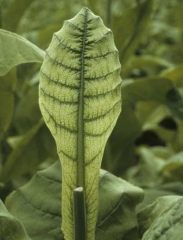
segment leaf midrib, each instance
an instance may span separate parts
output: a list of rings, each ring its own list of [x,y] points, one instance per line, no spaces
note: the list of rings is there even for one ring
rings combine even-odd
[[[87,24],[88,12],[86,8],[85,10],[84,25],[84,29],[82,45],[81,58],[81,78],[80,85],[79,98],[78,117],[78,130],[77,149],[77,187],[82,186],[84,189],[85,185],[85,172],[84,167],[85,163],[84,148],[84,123],[83,119],[84,109],[84,57],[85,47],[87,28]]]

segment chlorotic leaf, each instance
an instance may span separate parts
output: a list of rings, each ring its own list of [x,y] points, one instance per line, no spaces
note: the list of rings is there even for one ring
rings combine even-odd
[[[87,240],[94,239],[95,227],[97,218],[98,204],[98,180],[102,157],[106,142],[111,132],[115,125],[121,109],[121,90],[120,65],[118,57],[118,52],[115,46],[111,30],[105,27],[101,18],[93,14],[88,8],[84,7],[75,17],[65,22],[62,29],[58,32],[54,34],[52,41],[46,52],[46,56],[41,69],[40,80],[40,94],[39,103],[44,119],[56,141],[57,147],[63,170],[62,181],[62,229],[67,240],[73,240],[73,210],[72,191],[78,186],[84,187],[85,193],[86,208]]]

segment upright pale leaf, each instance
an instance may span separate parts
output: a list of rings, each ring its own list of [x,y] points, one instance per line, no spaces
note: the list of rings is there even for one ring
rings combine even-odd
[[[114,44],[113,38],[111,30],[105,27],[101,18],[95,15],[88,9],[84,7],[75,17],[65,22],[62,29],[58,32],[54,34],[52,41],[46,52],[45,60],[41,69],[40,80],[40,96],[39,103],[44,119],[55,139],[63,170],[62,181],[62,228],[67,240],[73,240],[73,211],[72,190],[78,186],[83,186],[85,190],[87,222],[87,240],[94,239],[95,227],[97,218],[98,204],[98,180],[102,157],[106,142],[115,124],[121,109],[121,90],[120,65],[118,57],[118,52]]]

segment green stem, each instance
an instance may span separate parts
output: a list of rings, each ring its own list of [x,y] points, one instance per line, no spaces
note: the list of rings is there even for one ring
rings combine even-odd
[[[2,28],[2,8],[3,2],[4,1],[0,0],[0,28]]]
[[[79,187],[73,190],[73,202],[74,220],[74,240],[86,240],[86,215],[85,200],[85,196],[83,187]]]
[[[110,27],[111,23],[111,10],[112,0],[107,0],[107,26]]]

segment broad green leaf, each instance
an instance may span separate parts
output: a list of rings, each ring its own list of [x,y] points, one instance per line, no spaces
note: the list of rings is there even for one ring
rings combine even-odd
[[[181,87],[183,86],[182,82],[183,72],[183,65],[178,65],[180,66],[173,67],[168,69],[161,74],[163,78],[164,77],[170,79],[175,83],[176,83],[177,86]]]
[[[135,6],[133,5],[129,8],[128,8],[118,16],[114,16],[112,20],[112,28],[114,32],[114,36],[116,40],[117,47],[119,50],[120,55],[120,59],[122,63],[122,65],[125,65],[138,46],[140,38],[143,37],[147,28],[152,13],[153,7],[153,0],[146,0],[141,2]],[[123,68],[122,71],[123,73]]]
[[[153,105],[149,103],[153,103],[148,101],[136,103],[136,114],[139,120],[140,119],[142,123],[143,120],[143,125],[142,127],[143,131],[152,131],[157,134],[160,138],[162,140],[167,143],[170,143],[174,141],[175,139],[176,133],[175,131],[171,129],[167,129],[159,125],[160,121],[161,121],[166,117],[171,115],[170,110],[164,105],[160,105],[156,102],[153,102],[157,105]],[[140,109],[137,107],[139,107],[139,103],[140,103]],[[153,107],[156,106],[156,108]]]
[[[180,119],[183,120],[183,98],[181,94],[180,93],[177,88],[173,87],[175,88],[173,88],[167,93],[166,98],[166,103],[167,105],[171,110],[174,115]]]
[[[168,144],[170,143],[170,144],[174,141],[176,136],[176,132],[174,130],[170,130],[163,127],[161,127],[157,125],[157,126],[152,127],[151,130],[153,130],[159,137],[159,138]]]
[[[155,240],[153,239],[163,240],[165,239],[170,240],[174,239],[178,240],[182,240],[183,236],[182,228],[183,224],[182,222],[183,214],[182,215],[183,207],[183,199],[182,197],[178,199],[165,209],[163,213],[153,221],[150,227],[144,234],[142,238],[142,240]]]
[[[107,166],[107,170],[111,170],[109,171],[118,175],[122,175],[129,166],[131,166],[134,160],[135,148],[135,141],[140,135],[142,131],[140,123],[136,117],[132,107],[127,104],[123,101],[123,110],[111,135],[108,141],[108,145],[105,152],[105,158],[107,154],[108,156],[109,154],[109,158],[107,163],[105,163]],[[104,162],[107,160],[104,158]],[[123,93],[124,95],[124,91],[122,91]]]
[[[167,146],[166,147],[158,146],[154,146],[156,147],[152,147],[151,149],[156,156],[162,158],[162,159],[166,159],[174,155],[174,153],[172,149]]]
[[[60,211],[61,205],[61,173],[60,162],[58,161],[47,169],[36,174],[29,183],[13,192],[6,200],[6,206],[10,213],[12,214],[24,223],[27,232],[32,240],[38,240],[42,239],[47,240],[65,240],[60,228],[61,220],[62,216]],[[95,231],[95,240],[128,239],[139,240],[137,226],[137,220],[135,210],[135,206],[143,199],[143,192],[140,188],[136,187],[121,179],[116,177],[108,172],[101,170],[100,172],[99,187],[99,208],[97,225]]]
[[[181,152],[183,148],[183,121],[179,121],[181,120],[177,121],[177,125],[178,127],[176,136],[174,140],[171,145],[172,145],[172,149],[176,152]]]
[[[166,161],[162,167],[161,170],[161,172],[165,179],[169,181],[183,181],[182,170],[183,172],[183,152],[180,152],[172,156],[168,159]]]
[[[163,119],[168,116],[170,116],[170,111],[166,106],[161,104],[161,106],[158,102],[152,101],[138,101],[136,105],[135,113],[139,121],[143,124],[142,129],[143,127],[143,131],[151,129],[155,127],[157,127],[158,123]]]
[[[0,239],[5,240],[31,240],[27,234],[24,226],[21,221],[17,219],[8,212],[8,211],[1,200],[0,201]]]
[[[139,79],[139,81],[135,81],[128,84],[124,86],[123,91],[123,96],[124,102],[128,100],[128,104],[134,105],[138,101],[156,101],[161,103],[167,105],[173,114],[177,117],[181,119],[183,118],[183,99],[181,95],[178,90],[172,82],[172,81],[166,78],[158,77],[150,77],[143,79]]]
[[[164,160],[156,156],[149,148],[145,147],[140,147],[138,150],[139,162],[137,166],[135,166],[128,170],[127,175],[128,176],[127,179],[132,183],[142,187],[153,186],[157,184],[160,179],[159,179],[158,175],[160,171],[160,170],[164,164]]]
[[[22,63],[35,62],[42,62],[44,57],[44,51],[40,49],[36,46],[24,38],[14,33],[6,31],[2,29],[0,29],[0,53],[1,51],[0,60],[0,76],[7,74],[10,69]]]
[[[150,75],[150,76],[154,75],[158,75],[160,71],[161,71],[170,67],[174,66],[173,64],[169,62],[164,59],[150,55],[144,55],[140,56],[134,56],[130,59],[129,63],[123,71],[123,77],[125,77],[125,78],[129,76],[131,72],[133,72],[134,69],[144,70],[146,74]]]
[[[155,77],[140,78],[136,81],[134,80],[128,83],[128,79],[126,84],[122,85],[122,88],[124,96],[123,97],[125,101],[128,101],[128,104],[133,104],[134,107],[134,104],[138,101],[156,101],[165,104],[167,103],[167,95],[170,91],[174,92],[173,91],[175,88],[173,84],[169,79],[160,77]]]
[[[143,197],[143,193],[142,189],[138,188],[127,182],[122,179],[116,177],[108,172],[101,170],[99,185],[99,211],[97,224],[96,229],[96,240],[101,240],[122,239],[126,240],[135,239],[133,240],[139,239],[136,218],[136,214],[135,209],[136,205],[142,201]],[[106,217],[106,213],[110,214]]]
[[[32,127],[41,119],[41,114],[38,103],[38,86],[37,84],[33,86],[32,86],[28,89],[24,95],[22,95],[19,101],[16,106],[14,117],[14,124],[19,134],[22,134],[29,130]]]
[[[86,210],[87,234],[87,240],[94,239],[95,224],[97,219],[98,205],[98,183],[99,171],[106,142],[115,125],[121,109],[121,90],[120,65],[118,57],[118,52],[115,46],[111,30],[105,27],[101,18],[95,15],[88,9],[84,7],[75,17],[70,20],[65,21],[62,29],[58,32],[54,34],[52,41],[46,52],[46,56],[43,64],[41,68],[40,79],[40,94],[39,103],[44,119],[56,141],[58,153],[63,167],[62,210],[63,221],[62,222],[62,229],[67,240],[72,240],[74,235],[73,216],[73,191],[77,186],[81,186],[85,188]]]
[[[139,137],[142,132],[142,124],[137,118],[135,110],[138,102],[154,101],[162,105],[162,104],[169,107],[170,111],[178,117],[182,118],[182,109],[181,104],[183,103],[180,99],[180,94],[174,86],[171,80],[165,78],[159,77],[149,77],[143,79],[133,80],[129,80],[123,81],[122,87],[123,99],[123,110],[119,117],[116,125],[109,139],[110,153],[112,163],[113,167],[109,170],[118,175],[120,175],[130,166],[131,166],[134,160],[134,146],[135,140]],[[177,96],[178,101],[171,98],[171,93]]]
[[[154,221],[159,217],[160,217],[163,212],[167,210],[174,202],[175,204],[177,200],[181,198],[182,200],[182,196],[178,196],[173,195],[169,196],[161,197],[158,198],[152,203],[143,209],[138,213],[138,217],[139,229],[141,238],[145,231],[147,231],[153,222]]]
[[[16,74],[15,69],[12,69],[6,76],[0,77],[0,142],[4,134],[7,130],[11,122],[13,114],[14,106],[14,94],[16,83]]]
[[[182,197],[183,193],[183,183],[181,182],[173,182],[160,185],[162,184],[153,187],[147,188],[143,188],[145,194],[144,195],[144,199],[137,207],[137,213],[146,207],[158,198],[160,197],[173,195],[177,196],[181,195]]]

